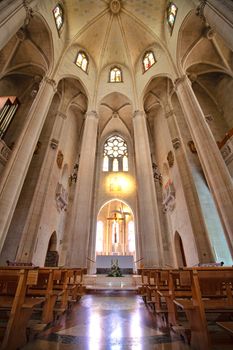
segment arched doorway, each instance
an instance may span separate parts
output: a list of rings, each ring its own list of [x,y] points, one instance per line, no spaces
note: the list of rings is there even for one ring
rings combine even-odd
[[[57,236],[56,231],[54,231],[51,236],[49,241],[48,248],[45,261],[45,266],[48,267],[54,267],[58,266],[58,262],[59,256],[57,250]]]
[[[174,242],[175,240],[175,249],[176,253],[177,263],[179,267],[187,266],[186,261],[184,250],[183,243],[181,237],[177,231],[175,234]]]
[[[120,200],[111,200],[104,205],[100,210],[97,218],[96,235],[96,255],[131,255],[135,256],[135,231],[134,218],[133,213],[130,207],[124,202]]]

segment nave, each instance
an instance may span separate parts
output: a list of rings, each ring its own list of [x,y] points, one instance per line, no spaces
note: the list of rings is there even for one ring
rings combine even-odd
[[[144,303],[140,296],[128,291],[109,291],[97,294],[86,294],[74,307],[71,312],[63,316],[61,320],[57,324],[40,334],[37,339],[27,344],[23,349],[24,350],[90,350],[191,350],[191,347],[186,344],[176,335],[161,325],[161,323]],[[215,339],[213,350],[231,350],[229,335],[213,324],[211,332]]]
[[[85,350],[153,350],[187,350],[191,348],[171,334],[165,329],[160,329],[153,314],[148,310],[140,296],[133,293],[124,291],[116,292],[112,291],[98,294],[89,294],[85,295],[69,314],[66,314],[57,325],[40,334],[36,340],[28,344],[23,350]]]

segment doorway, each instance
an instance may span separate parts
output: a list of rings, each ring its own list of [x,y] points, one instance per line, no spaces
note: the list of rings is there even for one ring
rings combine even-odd
[[[54,231],[51,236],[49,241],[48,248],[45,261],[45,267],[54,267],[58,266],[59,255],[57,251],[57,236],[56,231]]]
[[[174,241],[175,239],[175,248],[177,261],[178,267],[182,267],[187,266],[185,255],[182,239],[179,233],[176,230]]]

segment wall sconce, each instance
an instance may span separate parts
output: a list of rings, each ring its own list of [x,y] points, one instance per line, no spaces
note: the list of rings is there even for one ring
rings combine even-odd
[[[80,164],[76,163],[74,165],[72,174],[69,176],[69,184],[71,187],[72,183],[76,183],[77,181],[77,176],[79,165]]]

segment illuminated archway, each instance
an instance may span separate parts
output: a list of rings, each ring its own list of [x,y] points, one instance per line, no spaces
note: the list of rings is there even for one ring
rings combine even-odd
[[[97,217],[96,234],[96,255],[131,255],[135,256],[136,245],[135,242],[135,231],[134,216],[132,211],[130,207],[124,202],[115,198],[114,200],[109,201],[102,206]]]

